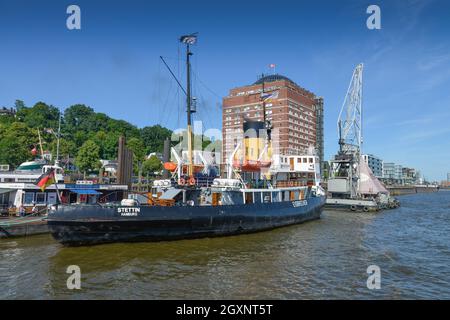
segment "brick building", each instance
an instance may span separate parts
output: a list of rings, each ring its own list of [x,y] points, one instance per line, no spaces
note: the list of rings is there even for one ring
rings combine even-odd
[[[266,113],[266,120],[270,120],[274,130],[278,131],[278,152],[284,154],[297,154],[305,152],[311,146],[316,148],[321,162],[323,161],[323,99],[301,87],[287,77],[280,75],[268,75],[260,78],[253,84],[231,89],[228,96],[223,98],[222,122],[223,134],[223,161],[229,157],[239,139],[242,139],[243,128],[243,122],[247,119],[255,121],[263,121],[262,89],[264,84],[264,97],[272,96],[265,101]]]

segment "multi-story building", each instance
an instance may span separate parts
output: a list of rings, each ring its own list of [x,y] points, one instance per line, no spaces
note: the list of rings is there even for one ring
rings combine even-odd
[[[395,163],[388,162],[384,162],[383,165],[383,178],[386,179],[395,179]]]
[[[412,168],[403,167],[402,170],[402,177],[404,184],[413,184],[417,183],[417,174],[416,169]]]
[[[382,177],[384,182],[388,184],[403,184],[403,177],[402,166],[394,163],[389,162],[384,162],[383,165],[383,175]]]
[[[450,182],[450,173],[447,173],[447,182]]]
[[[364,154],[363,157],[364,160],[371,170],[375,177],[379,178],[383,177],[383,160],[371,154]]]
[[[252,84],[236,88],[230,90],[229,95],[223,99],[223,159],[224,163],[233,151],[238,141],[242,140],[243,130],[243,122],[247,120],[258,121],[264,121],[263,106],[263,100],[265,105],[265,117],[273,126],[273,136],[274,152],[286,154],[298,154],[304,152],[310,147],[314,147],[322,163],[324,155],[323,140],[323,99],[303,88],[287,77],[280,75],[269,75],[262,77]]]
[[[402,165],[397,165],[396,163],[395,168],[395,173],[394,178],[397,180],[402,180],[403,178],[403,169]]]

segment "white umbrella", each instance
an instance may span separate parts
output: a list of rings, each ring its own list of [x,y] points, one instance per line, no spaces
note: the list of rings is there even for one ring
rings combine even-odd
[[[18,208],[22,205],[22,200],[24,192],[23,190],[17,190],[15,197],[14,204],[15,207]]]

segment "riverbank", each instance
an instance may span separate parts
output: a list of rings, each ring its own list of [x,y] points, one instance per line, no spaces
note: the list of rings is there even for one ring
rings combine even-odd
[[[436,192],[439,191],[439,187],[435,186],[387,186],[388,191],[390,192],[392,196],[396,196],[409,194],[424,193]]]

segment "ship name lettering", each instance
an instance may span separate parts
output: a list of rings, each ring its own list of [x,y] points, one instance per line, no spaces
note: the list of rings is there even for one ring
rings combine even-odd
[[[308,200],[296,200],[298,201],[293,201],[292,203],[294,207],[306,206],[308,204],[307,201]]]
[[[123,216],[137,216],[138,213],[140,213],[140,208],[130,207],[132,208],[118,208],[117,211],[119,213]]]

